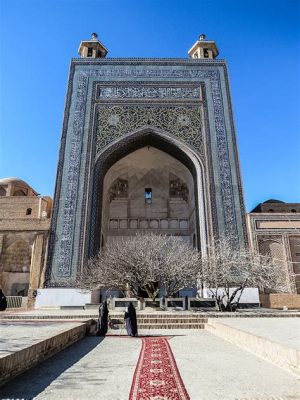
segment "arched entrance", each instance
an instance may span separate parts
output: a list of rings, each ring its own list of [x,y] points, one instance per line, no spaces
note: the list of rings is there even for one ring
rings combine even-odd
[[[102,237],[106,240],[111,240],[111,237],[121,234],[129,235],[139,229],[145,230],[150,229],[160,230],[164,233],[182,235],[205,254],[207,245],[206,238],[206,226],[203,172],[201,161],[192,149],[166,133],[154,128],[146,127],[122,137],[114,142],[100,153],[96,161],[94,169],[91,208],[91,213],[89,217],[90,225],[88,240],[88,255],[91,256],[100,250]],[[164,171],[164,176],[158,177],[159,171]],[[138,172],[138,177],[134,176],[134,172]]]
[[[106,243],[115,240],[119,237],[133,236],[138,232],[147,232],[152,231],[163,234],[180,236],[184,240],[192,245],[192,238],[195,233],[195,202],[193,177],[188,169],[178,160],[166,153],[154,147],[146,146],[127,155],[114,164],[106,173],[103,183],[102,220],[101,233],[104,237]]]

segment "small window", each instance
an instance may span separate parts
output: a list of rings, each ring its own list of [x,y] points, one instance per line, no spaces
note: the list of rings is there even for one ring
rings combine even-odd
[[[292,213],[296,213],[297,212],[296,209],[291,209],[291,210]]]
[[[145,201],[147,204],[151,204],[152,202],[152,189],[150,188],[145,188]]]
[[[271,212],[274,212],[274,209],[270,209],[267,211]]]
[[[31,207],[30,209],[29,207],[26,211],[26,215],[31,215],[32,211]]]
[[[209,53],[207,48],[204,48],[203,50],[204,54],[204,58],[209,58]]]
[[[92,47],[88,47],[87,57],[92,57],[93,55],[93,48]]]

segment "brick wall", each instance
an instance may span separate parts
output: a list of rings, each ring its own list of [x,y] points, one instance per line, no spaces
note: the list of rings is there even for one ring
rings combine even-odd
[[[32,196],[26,196],[22,197],[18,196],[8,196],[4,197],[0,197],[0,219],[13,219],[24,218],[28,219],[44,217],[49,217],[50,215],[51,199],[46,197],[47,198]],[[29,210],[32,212],[29,214]]]
[[[289,294],[283,293],[285,294],[260,294],[260,301],[262,305],[262,307],[271,308],[279,308],[281,309],[286,306],[290,309],[300,309],[300,295],[298,294]]]

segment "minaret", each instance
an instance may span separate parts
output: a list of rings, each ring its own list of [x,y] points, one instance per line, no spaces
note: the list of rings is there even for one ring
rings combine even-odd
[[[217,57],[219,53],[215,41],[210,41],[206,40],[206,38],[205,34],[200,34],[199,38],[188,52],[188,54],[191,58],[208,59],[213,59]]]
[[[103,58],[107,56],[108,51],[102,43],[98,40],[98,36],[96,32],[91,34],[91,39],[89,40],[83,41],[81,42],[79,47],[78,52],[82,58]]]

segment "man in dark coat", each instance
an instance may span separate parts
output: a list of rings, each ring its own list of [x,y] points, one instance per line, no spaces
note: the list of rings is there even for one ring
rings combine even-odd
[[[2,289],[0,289],[0,311],[2,311],[6,310],[7,306],[7,300],[5,296],[2,291]]]
[[[130,336],[134,336],[132,337],[138,336],[137,324],[136,311],[134,307],[132,302],[129,302],[129,303],[128,307],[124,317],[126,326],[127,334]]]
[[[99,336],[105,336],[108,330],[108,313],[109,315],[107,301],[105,300],[99,307],[99,315],[97,323],[97,328],[96,335]]]

